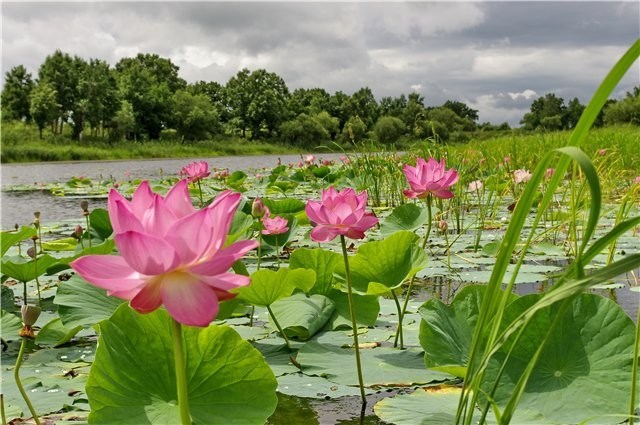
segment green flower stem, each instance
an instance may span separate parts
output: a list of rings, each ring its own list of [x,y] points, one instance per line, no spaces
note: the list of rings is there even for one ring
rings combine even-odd
[[[403,316],[402,311],[399,301],[394,289],[391,292],[398,312],[398,316],[399,320],[394,341],[394,348],[397,348],[398,338],[400,339],[400,348],[403,349],[403,341],[402,318]]]
[[[181,324],[172,318],[172,337],[174,345],[174,356],[178,403],[182,425],[191,425],[192,423],[189,406],[187,381],[186,374],[186,367]]]
[[[345,272],[347,287],[347,292],[352,326],[357,370],[359,384],[363,407],[367,402],[365,394],[363,381],[358,338],[358,328],[356,320],[355,311],[353,300],[352,290],[349,266],[348,256],[345,238],[344,235],[340,235],[340,238],[343,255],[345,266]]]
[[[399,315],[399,325],[396,331],[394,342],[394,347],[396,347],[399,337],[401,342],[400,347],[402,349],[404,348],[402,342],[403,338],[402,333],[402,323],[408,304],[409,299],[413,286],[415,279],[415,275],[413,275],[409,282],[408,288],[405,297],[402,309]],[[432,202],[431,195],[428,195],[426,199],[428,215],[427,222],[427,228],[426,233],[423,240],[422,249],[424,250],[426,246],[431,230],[432,224],[432,209],[431,204]]]
[[[34,247],[34,272],[36,276],[35,279],[37,287],[38,302],[38,306],[42,305],[41,304],[40,284],[39,282],[37,270],[37,248],[36,241],[37,240],[33,239]],[[25,304],[27,303],[26,298],[26,291],[25,294]]]
[[[28,338],[22,337],[21,345],[19,351],[18,355],[14,369],[14,378],[17,387],[24,400],[27,405],[36,425],[41,425],[37,414],[22,384],[21,380],[19,376],[19,370],[22,363],[23,358],[26,344]]]
[[[201,185],[200,179],[198,179],[197,182],[198,190],[198,194],[200,202],[200,207],[202,208],[204,205],[203,195]]]
[[[290,342],[284,331],[281,327],[274,314],[270,306],[271,305],[267,305],[267,309],[272,319],[278,330],[284,339],[286,343],[286,345],[289,350],[291,349]]]
[[[2,425],[7,425],[6,415],[5,413],[4,394],[1,394],[0,392],[0,415],[2,419]]]
[[[90,229],[90,220],[88,212],[86,215],[85,213],[86,225],[86,232],[88,240],[89,248],[93,247],[92,246],[91,236]]]

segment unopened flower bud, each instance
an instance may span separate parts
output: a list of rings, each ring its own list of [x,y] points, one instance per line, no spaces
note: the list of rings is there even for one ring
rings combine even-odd
[[[256,197],[253,202],[252,207],[251,213],[253,217],[257,218],[261,218],[266,215],[268,211],[268,207],[266,207],[261,199],[262,198]]]
[[[31,258],[35,258],[35,248],[33,247],[31,247],[27,249],[27,255]]]
[[[19,332],[19,336],[29,338],[35,338],[35,333],[32,327],[38,319],[41,313],[41,308],[35,305],[22,305],[21,308],[21,314],[23,325]]]
[[[448,225],[446,220],[443,219],[439,221],[438,225],[438,229],[442,232],[446,232],[448,229]]]
[[[84,231],[82,227],[83,226],[77,225],[76,226],[73,233],[73,237],[77,238],[75,239],[79,239],[81,238]]]
[[[80,206],[83,211],[84,212],[88,212],[89,207],[89,203],[88,200],[83,200],[81,201],[80,202]]]

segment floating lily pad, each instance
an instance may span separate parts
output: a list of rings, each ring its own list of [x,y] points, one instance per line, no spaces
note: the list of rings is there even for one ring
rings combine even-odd
[[[318,294],[307,296],[303,293],[298,293],[289,297],[278,300],[272,306],[272,311],[286,335],[303,341],[308,339],[325,326],[335,309],[334,302],[328,297]]]

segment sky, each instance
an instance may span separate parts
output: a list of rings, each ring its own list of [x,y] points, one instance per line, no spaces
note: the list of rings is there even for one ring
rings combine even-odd
[[[368,86],[376,98],[419,92],[424,96],[426,106],[438,106],[449,100],[461,101],[479,111],[479,121],[517,125],[535,99],[551,92],[568,101],[576,97],[585,105],[610,68],[640,35],[640,1],[615,2],[538,1],[346,2],[207,2],[2,2],[2,74],[22,63],[36,78],[39,65],[57,49],[86,59],[99,58],[114,66],[120,59],[142,53],[154,53],[169,59],[180,68],[179,75],[188,82],[215,81],[223,85],[242,68],[265,69],[282,77],[289,89],[321,87],[332,93],[339,91],[349,94]],[[613,94],[619,98],[640,83],[640,66],[637,62]]]

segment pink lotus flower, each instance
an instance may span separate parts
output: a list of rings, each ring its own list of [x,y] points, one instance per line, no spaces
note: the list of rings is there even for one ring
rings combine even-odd
[[[269,216],[270,212],[268,208],[263,202],[261,198],[257,197],[253,200],[252,206],[251,213],[253,217],[257,218],[261,218],[264,216]]]
[[[638,176],[634,179],[634,183],[636,184],[640,184],[640,175]]]
[[[480,180],[476,180],[471,182],[470,182],[468,186],[468,191],[478,191],[482,189],[483,187],[483,182]]]
[[[341,162],[345,165],[349,165],[351,161],[346,155],[341,155],[339,158]]]
[[[513,179],[516,184],[527,182],[531,179],[532,175],[528,170],[522,169],[518,169],[513,172]]]
[[[109,193],[108,208],[120,256],[108,255],[95,255],[83,256],[70,264],[84,279],[97,286],[106,289],[108,294],[129,300],[132,307],[142,313],[152,312],[163,304],[174,319],[185,325],[206,326],[217,316],[219,301],[234,298],[229,289],[249,284],[249,277],[227,272],[231,265],[249,251],[257,246],[257,242],[247,240],[234,243],[228,247],[224,246],[234,213],[240,201],[241,195],[230,191],[221,192],[207,208],[196,210],[191,203],[186,180],[181,180],[164,197],[152,192],[148,182],[142,182],[129,201],[113,189]]]
[[[553,175],[555,173],[555,169],[553,168],[547,168],[547,170],[545,172],[545,177],[546,179],[550,179]]]
[[[455,195],[448,189],[458,181],[459,175],[457,171],[453,169],[445,170],[445,162],[443,158],[439,163],[433,158],[429,158],[428,163],[422,158],[418,158],[416,166],[405,165],[403,171],[411,188],[402,192],[409,198],[426,198],[430,195],[444,199],[452,198]]]
[[[607,149],[598,149],[597,151],[597,155],[600,156],[605,156],[607,153]]]
[[[200,161],[196,162],[193,162],[183,167],[179,174],[186,177],[191,184],[198,181],[209,176],[210,174],[208,163],[205,161]]]
[[[277,216],[272,218],[266,215],[262,219],[262,221],[264,228],[261,233],[264,235],[276,235],[286,233],[289,229],[288,224],[288,220],[282,217]]]
[[[304,157],[304,161],[305,163],[310,165],[314,163],[315,163],[316,159],[315,155],[309,154]]]
[[[306,213],[314,227],[311,233],[311,238],[318,242],[327,242],[332,240],[340,234],[353,239],[363,239],[365,236],[364,232],[377,224],[378,220],[372,212],[366,212],[367,196],[366,190],[359,195],[351,188],[347,188],[339,192],[332,186],[322,192],[322,201],[309,200],[306,206]]]

